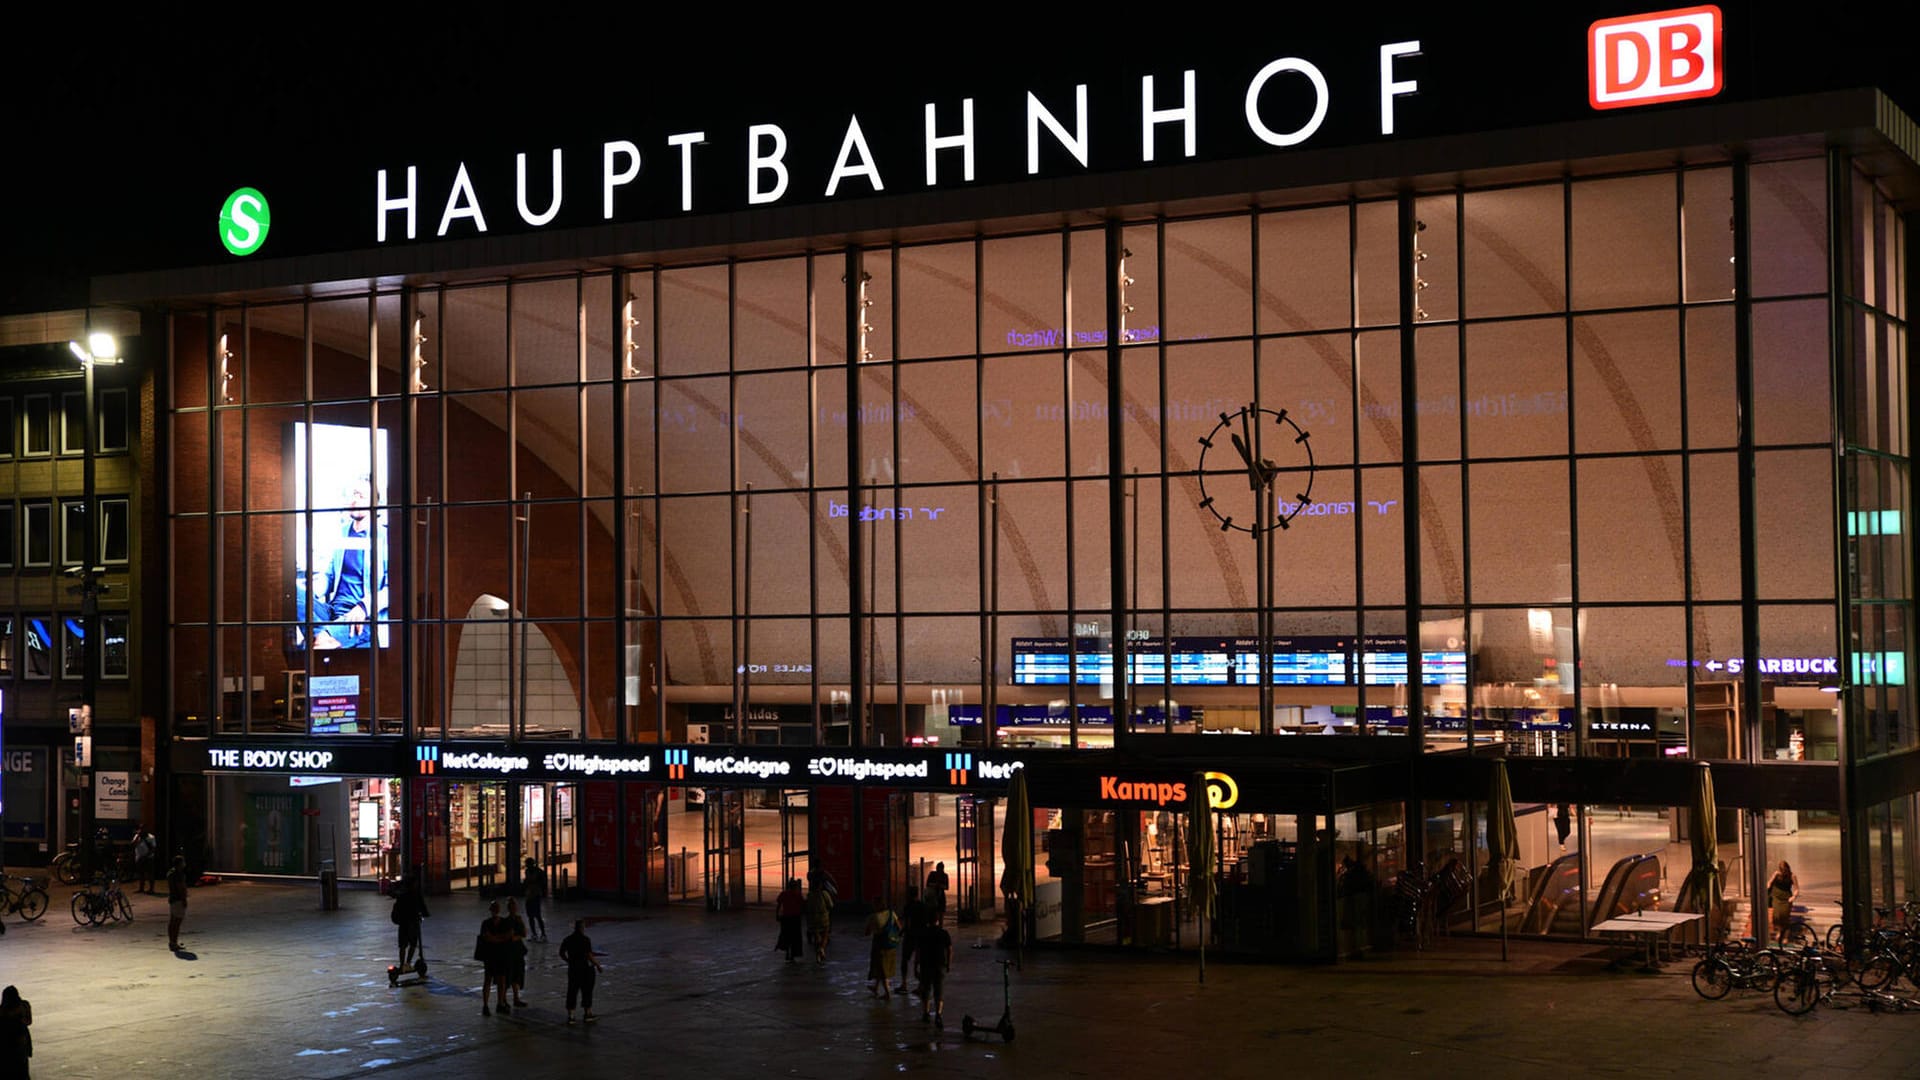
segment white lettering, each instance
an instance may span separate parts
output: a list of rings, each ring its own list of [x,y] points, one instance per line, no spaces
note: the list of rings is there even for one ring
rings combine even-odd
[[[1250,128],[1263,142],[1275,146],[1292,146],[1304,141],[1315,133],[1324,121],[1329,107],[1329,89],[1324,76],[1317,67],[1302,59],[1289,57],[1276,60],[1263,67],[1250,83],[1245,102],[1246,117]],[[1293,72],[1305,76],[1313,87],[1316,97],[1315,109],[1310,119],[1300,129],[1287,133],[1275,132],[1265,124],[1259,113],[1259,97],[1268,79],[1282,72]]]
[[[465,166],[461,162],[436,234],[442,237],[446,236],[451,223],[456,218],[469,218],[473,220],[478,232],[485,234],[487,227]],[[461,206],[463,196],[467,205]]]
[[[641,167],[641,157],[638,147],[630,141],[618,140],[605,143],[603,147],[603,219],[610,220],[614,217],[614,189],[632,182],[639,174]],[[623,155],[629,159],[629,165],[619,172],[615,172],[615,158]]]
[[[410,240],[416,237],[416,167],[407,166],[406,193],[402,198],[388,198],[387,171],[383,169],[377,172],[376,214],[377,224],[376,236],[377,242],[385,242],[386,236],[387,214],[394,210],[404,210],[406,214],[406,238]]]
[[[1418,93],[1418,80],[1395,81],[1393,77],[1393,63],[1396,56],[1421,56],[1421,42],[1414,40],[1387,44],[1380,47],[1380,131],[1382,135],[1392,135],[1394,131],[1394,97]]]
[[[238,229],[230,227],[227,231],[228,241],[237,247],[246,248],[254,246],[259,234],[259,222],[253,213],[261,208],[261,201],[253,196],[245,195],[234,200],[230,214],[230,222]]]
[[[1076,104],[1074,133],[1071,137],[1055,117],[1032,92],[1028,93],[1027,128],[1028,174],[1033,175],[1039,173],[1039,127],[1043,124],[1083,168],[1088,166],[1087,101],[1087,85],[1081,84],[1075,88]]]
[[[962,105],[962,126],[960,134],[949,136],[936,136],[936,106],[932,102],[925,105],[926,161],[927,186],[936,186],[937,164],[937,152],[944,149],[961,149],[963,153],[963,179],[967,182],[973,181],[975,174],[973,110],[974,98],[965,98]]]
[[[1177,122],[1182,123],[1184,135],[1184,155],[1192,158],[1197,152],[1196,110],[1195,97],[1196,72],[1190,69],[1183,72],[1183,100],[1179,108],[1155,109],[1154,77],[1150,75],[1142,78],[1142,162],[1150,162],[1155,159],[1154,128],[1159,124]]]
[[[682,211],[691,211],[693,207],[693,167],[692,150],[695,145],[704,144],[706,137],[705,131],[670,135],[667,140],[669,146],[675,146],[681,148],[682,180],[682,194],[681,207]]]
[[[749,154],[748,200],[750,204],[761,204],[777,201],[786,191],[789,180],[788,171],[782,160],[787,148],[786,134],[779,126],[770,124],[751,125],[748,132]],[[771,192],[763,191],[760,185],[761,173],[771,171],[777,175],[777,182]],[[763,156],[760,151],[762,138],[771,138],[773,146],[771,154]]]
[[[527,156],[524,152],[516,155],[517,190],[517,204],[519,213],[523,221],[532,226],[542,226],[552,221],[560,209],[562,196],[562,150],[556,147],[552,152],[552,200],[545,213],[533,214],[529,207],[526,174]]]
[[[864,176],[871,184],[874,192],[883,191],[884,187],[870,150],[858,123],[857,116],[852,116],[825,192],[826,197],[834,197],[841,179]],[[850,156],[857,151],[859,159],[859,165],[850,165]]]

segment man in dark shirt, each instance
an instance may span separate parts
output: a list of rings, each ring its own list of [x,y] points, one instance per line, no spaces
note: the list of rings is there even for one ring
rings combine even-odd
[[[944,980],[952,960],[952,940],[950,934],[941,926],[941,913],[935,908],[930,913],[928,926],[922,932],[917,948],[918,972],[923,988],[922,1005],[924,1022],[930,1018],[937,1027],[944,1027],[942,1012],[944,1001]]]
[[[593,1011],[594,985],[601,967],[593,952],[590,940],[584,932],[584,920],[576,920],[572,934],[563,939],[558,953],[567,966],[567,988],[566,992],[567,1024],[574,1024],[574,1010],[577,1003],[585,1006],[584,1020],[591,1023],[597,1019]]]
[[[398,927],[399,961],[398,967],[403,971],[409,969],[413,955],[421,950],[423,918],[430,917],[422,891],[411,878],[403,878],[396,887],[392,919]]]
[[[168,935],[170,951],[180,951],[179,939],[188,901],[188,885],[185,858],[181,855],[176,855],[167,876],[169,909]]]
[[[920,899],[918,887],[908,886],[907,901],[901,911],[904,931],[901,949],[901,984],[896,988],[897,992],[906,992],[908,988],[907,981],[911,972],[920,937],[929,922],[929,909],[926,903]]]

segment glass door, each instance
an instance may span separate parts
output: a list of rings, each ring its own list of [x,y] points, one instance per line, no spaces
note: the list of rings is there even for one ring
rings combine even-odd
[[[780,794],[780,815],[782,860],[779,887],[783,889],[789,881],[797,879],[804,881],[806,868],[810,859],[810,826],[809,793],[806,789],[783,789]]]
[[[575,809],[578,789],[574,784],[528,783],[521,785],[520,858],[533,860],[547,872],[549,890],[555,896],[571,886],[577,874]]]
[[[704,813],[704,849],[703,872],[708,910],[724,910],[742,907],[745,903],[745,795],[740,789],[708,789]]]

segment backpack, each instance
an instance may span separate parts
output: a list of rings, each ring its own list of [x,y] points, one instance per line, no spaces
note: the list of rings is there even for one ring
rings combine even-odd
[[[882,927],[882,942],[883,948],[896,948],[901,944],[902,936],[902,927],[897,917],[889,910],[886,923]]]

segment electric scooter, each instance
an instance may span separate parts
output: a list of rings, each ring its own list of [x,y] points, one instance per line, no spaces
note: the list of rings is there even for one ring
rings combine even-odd
[[[396,965],[389,965],[386,970],[390,988],[396,988],[404,985],[408,986],[424,984],[427,980],[428,964],[424,957],[424,938],[417,947],[418,953],[415,963],[411,967],[414,978],[402,982],[402,977],[409,970]]]
[[[1003,1013],[996,1025],[989,1026],[979,1023],[969,1014],[962,1017],[961,1028],[964,1036],[969,1037],[976,1031],[998,1033],[1008,1044],[1014,1040],[1015,1032],[1010,1009],[1010,969],[1014,961],[1005,959],[997,961],[1003,968]]]

